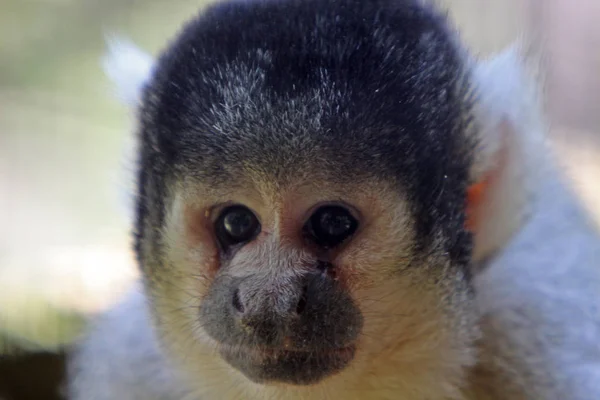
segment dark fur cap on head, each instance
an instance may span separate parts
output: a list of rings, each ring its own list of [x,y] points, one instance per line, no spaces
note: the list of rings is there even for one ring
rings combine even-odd
[[[469,86],[464,54],[444,16],[416,0],[263,0],[259,1],[229,1],[211,6],[188,24],[160,58],[144,96],[142,111],[137,236],[139,253],[142,239],[162,226],[170,182],[183,176],[195,176],[217,186],[249,169],[278,184],[304,178],[344,181],[362,179],[386,179],[401,188],[409,198],[416,222],[417,244],[424,250],[441,237],[443,249],[455,262],[464,263],[469,255],[471,236],[463,230],[465,191],[468,184],[472,145],[467,134],[470,113]]]

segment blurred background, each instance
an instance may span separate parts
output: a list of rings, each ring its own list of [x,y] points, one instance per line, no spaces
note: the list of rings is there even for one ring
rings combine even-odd
[[[126,36],[154,55],[166,44],[182,23],[207,3],[201,0],[0,0],[0,400],[49,398],[63,375],[61,351],[79,332],[85,317],[111,306],[137,275],[130,248],[130,217],[125,154],[132,117],[118,101],[100,66],[105,34],[116,33]],[[595,222],[600,220],[600,28],[593,27],[600,18],[600,0],[440,0],[446,6],[476,54],[484,56],[502,49],[525,31],[539,34],[543,39],[541,48],[547,56],[547,103],[553,123],[551,138],[570,181]]]

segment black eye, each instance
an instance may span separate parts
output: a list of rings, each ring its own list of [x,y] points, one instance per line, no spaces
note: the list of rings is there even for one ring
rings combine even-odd
[[[257,218],[253,212],[244,206],[236,205],[227,208],[223,210],[216,222],[215,228],[218,239],[223,247],[227,247],[238,244],[250,241],[260,232],[260,224]]]
[[[335,247],[340,244],[354,233],[358,226],[358,222],[346,208],[334,205],[329,205],[318,208],[309,219],[306,228],[312,239],[318,245],[325,248]]]

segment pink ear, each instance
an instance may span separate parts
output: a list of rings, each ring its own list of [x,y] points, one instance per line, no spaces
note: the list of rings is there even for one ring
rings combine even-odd
[[[465,228],[476,235],[481,232],[482,226],[486,218],[485,212],[486,212],[485,205],[490,203],[490,196],[494,196],[494,189],[497,188],[507,165],[507,147],[502,145],[506,139],[500,141],[500,148],[496,154],[494,162],[488,163],[493,167],[488,169],[480,176],[478,181],[473,184],[467,189],[466,210],[466,217]],[[505,131],[506,127],[504,127],[501,131]]]
[[[482,202],[485,197],[487,191],[491,180],[491,176],[486,176],[483,181],[472,185],[468,188],[467,193],[466,218],[465,225],[466,229],[474,233],[477,231],[479,222],[478,207]]]
[[[474,84],[478,92],[478,100],[475,111],[477,123],[477,140],[480,145],[472,171],[472,179],[476,182],[467,193],[467,228],[474,233],[474,257],[476,261],[485,258],[504,246],[520,228],[526,219],[532,195],[542,180],[548,152],[545,143],[546,127],[541,109],[539,88],[526,69],[520,47],[515,46],[489,60],[479,62],[474,69]]]

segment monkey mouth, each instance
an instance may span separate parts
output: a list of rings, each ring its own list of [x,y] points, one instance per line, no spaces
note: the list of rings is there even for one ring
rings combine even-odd
[[[344,370],[354,358],[356,351],[356,345],[332,349],[298,349],[282,348],[270,349],[260,348],[235,348],[227,346],[221,347],[220,352],[224,360],[254,382],[266,384],[273,383],[283,383],[295,385],[310,385],[315,384],[326,378]]]

